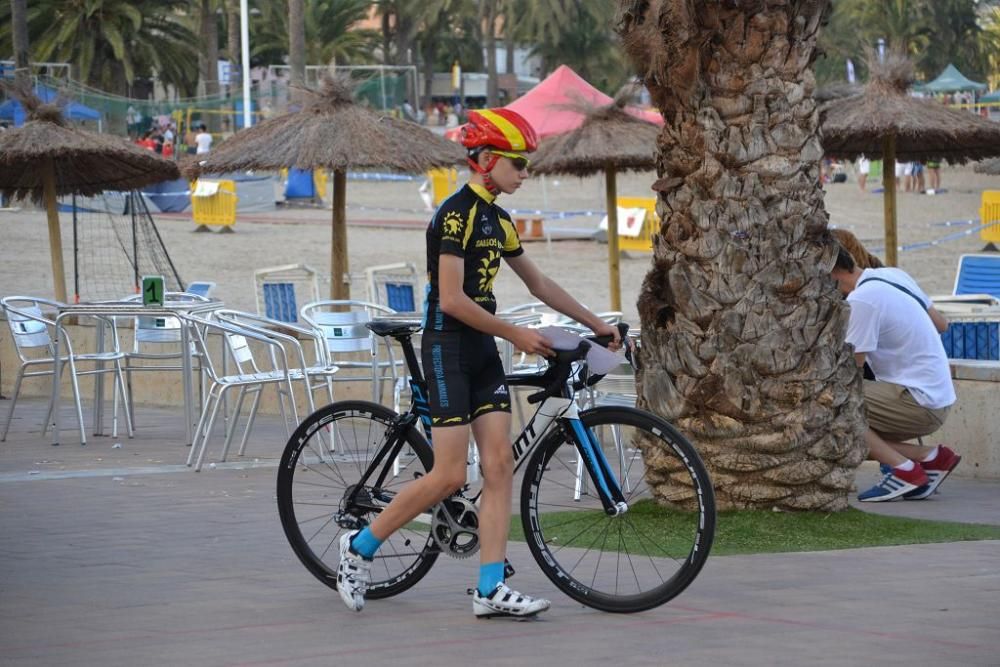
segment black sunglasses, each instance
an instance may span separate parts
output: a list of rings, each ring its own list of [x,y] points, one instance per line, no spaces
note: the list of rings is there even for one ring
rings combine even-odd
[[[522,171],[527,169],[530,164],[530,160],[526,157],[520,154],[497,150],[493,150],[492,152],[497,155],[504,157],[511,161],[512,164],[517,171]]]

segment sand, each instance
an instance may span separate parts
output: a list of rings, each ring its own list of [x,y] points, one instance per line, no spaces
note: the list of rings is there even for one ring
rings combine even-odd
[[[256,310],[253,270],[282,264],[307,263],[325,275],[320,292],[328,292],[330,210],[279,208],[272,212],[240,215],[234,234],[194,233],[190,214],[156,215],[157,226],[184,281],[211,280],[218,284],[214,294],[233,308]],[[355,298],[364,298],[362,271],[368,266],[404,261],[425,267],[424,231],[428,218],[417,191],[418,182],[348,182],[350,260]],[[975,174],[970,167],[942,169],[943,194],[929,196],[901,192],[898,197],[899,241],[904,246],[927,243],[977,228],[982,190],[1000,187],[1000,178]],[[23,294],[53,298],[45,213],[22,204],[22,211],[0,211],[0,295]],[[526,243],[528,255],[546,272],[594,310],[609,310],[606,245],[587,240]],[[900,252],[900,263],[930,295],[951,293],[959,255],[980,251],[984,244],[978,232]],[[604,210],[604,178],[572,178],[529,181],[519,192],[500,201],[511,209]],[[828,185],[825,201],[832,225],[848,228],[870,247],[882,247],[883,211],[882,195],[859,191],[852,172],[847,183]],[[649,264],[649,255],[637,254],[621,259],[623,306],[627,320],[637,323],[635,300]],[[532,300],[511,270],[503,269],[495,288],[501,308]],[[646,196],[655,175],[647,173],[621,176],[618,188],[620,196]],[[545,222],[548,228],[595,229],[600,219],[594,215]],[[72,280],[72,233],[69,215],[62,214],[62,230],[69,288]],[[970,221],[974,223],[944,227],[945,222]]]

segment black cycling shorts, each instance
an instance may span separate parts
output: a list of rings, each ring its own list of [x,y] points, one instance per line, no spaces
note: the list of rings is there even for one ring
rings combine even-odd
[[[425,330],[421,342],[423,368],[427,383],[432,426],[464,425],[484,414],[497,411],[511,412],[510,394],[494,337],[465,327],[458,331],[441,331]]]

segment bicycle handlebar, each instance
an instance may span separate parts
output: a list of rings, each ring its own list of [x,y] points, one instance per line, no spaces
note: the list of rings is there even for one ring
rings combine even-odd
[[[548,382],[544,389],[531,395],[527,398],[528,404],[535,404],[548,397],[558,395],[564,388],[572,372],[572,364],[585,358],[592,344],[596,344],[606,347],[613,341],[613,337],[609,335],[603,336],[592,336],[584,338],[574,350],[557,350],[555,356],[549,358],[549,367],[541,377]],[[628,343],[627,334],[629,327],[628,323],[618,323],[617,327],[620,334],[620,339],[626,351],[626,358],[634,365],[631,348]],[[586,384],[596,383],[603,375],[592,376],[593,381],[588,380]],[[582,389],[583,383],[574,383],[574,390]]]

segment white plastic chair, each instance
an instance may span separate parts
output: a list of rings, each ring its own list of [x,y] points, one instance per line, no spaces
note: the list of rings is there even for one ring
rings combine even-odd
[[[64,306],[60,302],[40,298],[19,296],[11,296],[0,300],[20,362],[10,406],[0,441],[5,441],[14,412],[23,378],[53,376],[56,363],[53,336],[55,329],[55,321],[44,316],[42,306],[57,309]],[[114,374],[114,412],[112,436],[118,437],[117,407],[119,396],[125,408],[128,437],[133,437],[133,427],[129,413],[130,401],[126,391],[122,365],[124,354],[120,351],[116,325],[110,320],[113,344],[111,352],[75,353],[71,338],[65,328],[61,327],[60,335],[66,354],[60,356],[59,363],[70,367],[70,377],[82,444],[86,438],[78,378],[85,375]],[[52,419],[52,404],[51,398],[42,429],[44,436]],[[76,367],[79,362],[95,363],[96,367],[90,370],[82,371]],[[109,362],[113,365],[109,369],[102,366]],[[30,370],[41,365],[42,370]]]
[[[125,367],[126,383],[131,409],[131,418],[134,424],[134,402],[132,398],[132,372],[166,371],[179,372],[183,370],[181,344],[182,338],[181,331],[182,323],[180,319],[173,317],[150,316],[133,318],[134,333],[132,350],[125,353]],[[189,292],[166,292],[164,296],[164,302],[210,302],[209,297]],[[204,400],[205,383],[200,355],[193,341],[188,352],[192,357],[192,367],[199,371],[200,402]],[[138,302],[142,300],[142,295],[130,295],[120,300],[124,302]],[[176,360],[176,364],[164,364],[171,360]],[[159,362],[134,364],[135,361],[150,362]]]
[[[344,369],[369,369],[369,377],[352,376],[347,374],[338,374],[327,378],[327,382],[349,382],[368,381],[372,383],[372,401],[381,404],[384,384],[388,381],[393,388],[399,378],[399,368],[403,361],[396,359],[389,340],[376,337],[365,325],[374,317],[396,314],[391,308],[368,302],[347,300],[323,300],[306,304],[301,311],[301,317],[323,338],[327,364]],[[367,353],[370,360],[346,359],[339,355]],[[380,339],[384,343],[385,356],[380,358],[378,348]]]
[[[254,423],[260,392],[267,386],[274,385],[278,392],[279,406],[286,430],[286,435],[290,435],[285,399],[289,399],[293,420],[298,423],[298,415],[292,385],[294,378],[289,369],[285,347],[274,338],[250,329],[192,315],[184,315],[183,319],[192,325],[195,341],[211,383],[199,420],[187,465],[195,464],[195,470],[200,471],[219,409],[228,392],[235,388],[242,389],[230,422],[226,429],[225,440],[220,460],[225,461],[241,412],[243,400],[247,393],[254,393],[254,407],[247,419],[241,442],[240,453],[244,451],[248,437]],[[235,373],[221,374],[211,358],[208,342],[210,334],[218,334],[222,341],[222,356],[234,364]],[[251,340],[268,351],[267,355],[255,354]]]
[[[309,412],[316,411],[313,395],[322,385],[316,387],[312,383],[313,378],[323,382],[327,389],[330,403],[334,400],[332,388],[329,380],[339,369],[336,365],[329,364],[323,338],[316,330],[276,320],[259,315],[230,309],[222,309],[214,312],[213,316],[216,320],[247,329],[259,334],[270,337],[285,345],[294,352],[297,366],[289,368],[290,376],[295,380],[304,381]],[[312,343],[312,361],[308,362],[302,339]],[[258,402],[256,398],[251,413],[256,412]],[[239,454],[243,454],[242,447]]]

